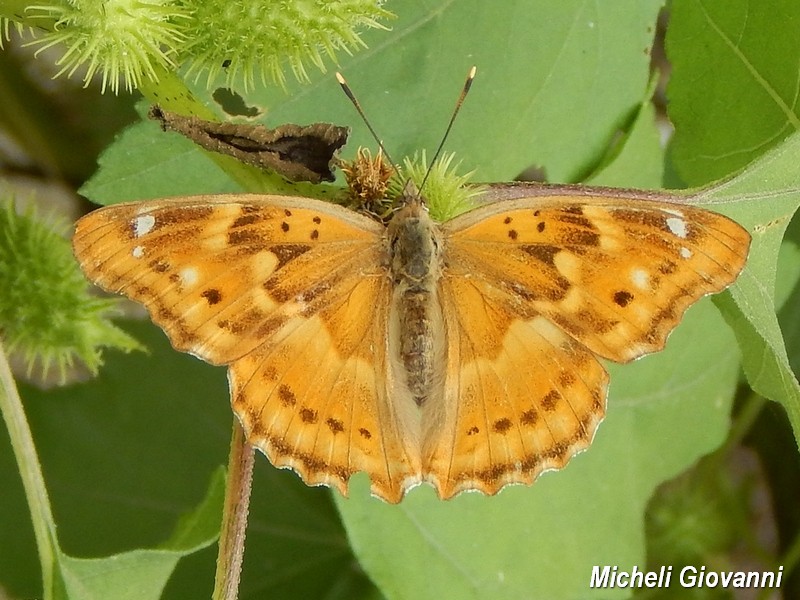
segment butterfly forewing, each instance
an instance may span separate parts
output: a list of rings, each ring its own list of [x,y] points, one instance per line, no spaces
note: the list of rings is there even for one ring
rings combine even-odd
[[[478,208],[446,224],[447,240],[445,260],[452,277],[465,276],[482,279],[514,296],[522,314],[542,314],[602,358],[623,362],[662,349],[670,332],[676,327],[686,309],[700,297],[723,290],[733,282],[742,269],[748,253],[749,235],[741,226],[721,215],[686,205],[640,200],[623,200],[611,197],[580,197],[558,196],[521,199]]]
[[[378,253],[376,242],[382,229],[369,219],[326,203],[314,203],[316,210],[301,207],[307,200],[267,196],[218,196],[199,196],[186,200],[150,202],[112,206],[96,211],[79,221],[73,240],[74,250],[86,275],[103,289],[125,295],[144,304],[154,321],[165,330],[174,346],[216,364],[226,364],[252,350],[263,341],[259,331],[274,312],[300,306],[288,292],[301,286],[290,280],[300,265],[314,264],[318,277],[301,281],[304,290],[316,283],[319,288],[339,271],[363,260],[364,252]]]

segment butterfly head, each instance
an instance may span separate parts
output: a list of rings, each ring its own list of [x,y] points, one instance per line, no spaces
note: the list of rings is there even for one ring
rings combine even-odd
[[[400,207],[415,206],[422,207],[423,210],[427,211],[425,198],[422,196],[421,192],[412,179],[408,179],[404,185],[401,193],[395,202],[395,205]]]
[[[423,199],[413,182],[408,181],[400,198],[401,207],[394,215],[388,225],[388,236],[392,261],[392,270],[395,279],[406,279],[412,282],[421,283],[433,274],[438,263],[438,258],[441,245],[439,230],[429,215]]]

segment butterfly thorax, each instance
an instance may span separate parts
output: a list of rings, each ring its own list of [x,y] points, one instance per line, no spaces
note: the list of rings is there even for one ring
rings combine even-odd
[[[391,273],[393,285],[392,320],[395,339],[390,341],[410,392],[418,406],[422,406],[431,392],[434,382],[433,378],[443,347],[443,341],[435,339],[436,332],[441,332],[441,311],[437,295],[437,287],[440,276],[440,236],[438,228],[429,216],[427,210],[419,199],[414,198],[392,218],[388,228],[391,257]]]

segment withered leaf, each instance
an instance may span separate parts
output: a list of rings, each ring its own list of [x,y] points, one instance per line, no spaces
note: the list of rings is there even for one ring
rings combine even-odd
[[[273,129],[258,125],[208,121],[197,117],[180,115],[161,109],[157,104],[149,110],[149,117],[160,122],[163,129],[180,133],[205,149],[232,156],[244,163],[276,172],[293,181],[307,181],[313,183],[324,181],[334,181],[335,177],[332,171],[335,153],[346,143],[350,128],[324,123],[316,123],[304,126],[292,124],[286,124]]]

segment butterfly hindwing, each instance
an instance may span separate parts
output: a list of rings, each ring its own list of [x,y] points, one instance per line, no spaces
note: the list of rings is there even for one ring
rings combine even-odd
[[[409,396],[404,397],[387,369],[389,351],[386,334],[390,280],[385,277],[362,277],[355,273],[336,283],[342,292],[311,317],[288,316],[280,322],[269,342],[230,365],[230,382],[233,405],[255,445],[262,449],[276,466],[294,468],[309,485],[327,484],[346,494],[349,477],[358,470],[369,474],[373,494],[391,502],[399,502],[407,488],[419,482],[419,456],[416,417],[410,410],[414,403]]]
[[[512,295],[477,278],[444,275],[440,287],[448,351],[441,402],[425,408],[425,427],[423,431],[423,470],[426,478],[434,484],[442,497],[448,498],[463,490],[475,489],[492,495],[509,483],[530,483],[544,470],[563,467],[572,455],[588,446],[605,411],[607,373],[592,353],[541,315],[521,314]]]

